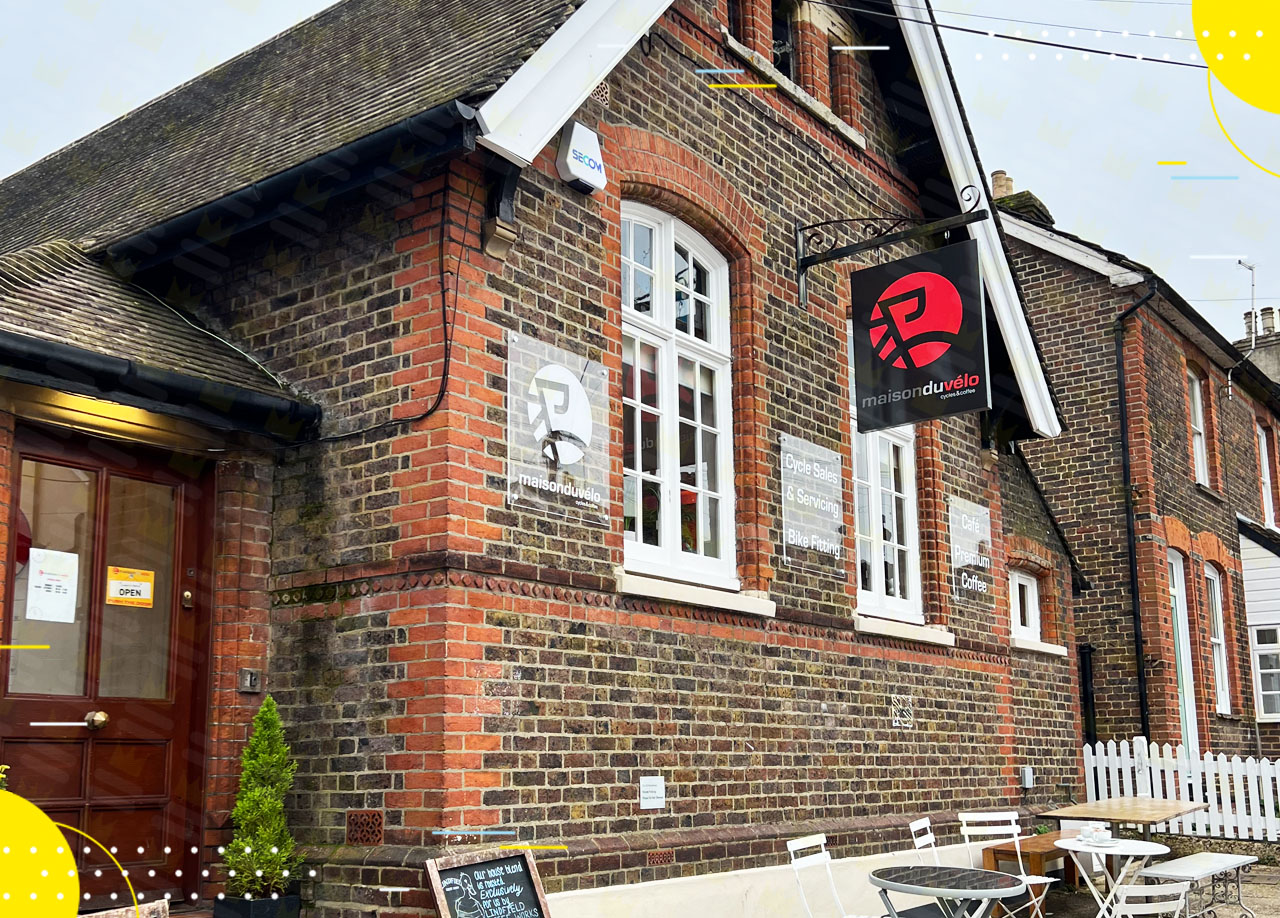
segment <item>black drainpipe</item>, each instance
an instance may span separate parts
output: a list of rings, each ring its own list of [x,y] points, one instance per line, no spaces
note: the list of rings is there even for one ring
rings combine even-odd
[[[1132,604],[1132,615],[1142,734],[1149,739],[1151,735],[1149,705],[1145,669],[1145,653],[1142,626],[1136,546],[1136,519],[1131,471],[1127,403],[1127,392],[1124,353],[1124,322],[1157,294],[1157,278],[1149,275],[1146,279],[1149,292],[1119,315],[1113,325],[1115,340],[1115,354],[1118,383],[1122,471],[1126,513],[1128,562]]]

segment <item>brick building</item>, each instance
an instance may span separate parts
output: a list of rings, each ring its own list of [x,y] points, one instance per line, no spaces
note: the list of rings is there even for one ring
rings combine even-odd
[[[1149,268],[1057,228],[1047,206],[1029,191],[1014,193],[1008,176],[996,172],[992,183],[1011,243],[1013,261],[1054,388],[1061,398],[1066,433],[1052,442],[1027,442],[1025,454],[1091,585],[1077,600],[1077,638],[1092,649],[1082,662],[1085,727],[1090,738],[1121,739],[1142,735],[1199,751],[1276,755],[1280,748],[1277,640],[1280,608],[1269,598],[1270,581],[1280,569],[1280,542],[1276,530],[1276,437],[1280,416],[1280,388]]]
[[[10,651],[0,709],[0,747],[15,791],[119,844],[143,893],[194,899],[216,894],[241,745],[264,686],[278,699],[300,767],[289,814],[319,873],[307,891],[325,917],[377,905],[398,916],[427,914],[420,866],[455,829],[511,829],[522,842],[566,845],[541,860],[552,891],[777,863],[787,838],[819,828],[841,854],[905,845],[907,821],[928,813],[947,835],[955,810],[996,806],[1041,810],[1080,780],[1073,590],[1083,584],[1033,478],[1009,440],[1056,436],[1061,427],[995,218],[972,223],[986,286],[994,410],[871,434],[854,433],[847,317],[857,264],[814,268],[798,293],[796,226],[852,217],[885,228],[950,216],[986,200],[982,176],[935,30],[912,19],[838,14],[818,4],[529,0],[424,6],[387,0],[348,0],[0,183],[0,276],[5,294],[5,637],[60,642],[62,624],[87,636],[59,653],[59,678]],[[783,437],[834,467],[837,553],[785,544]],[[604,190],[590,195],[561,178],[572,119],[598,135]],[[34,551],[67,569],[83,608],[28,613]],[[103,566],[155,577],[153,603],[122,635]],[[74,721],[88,703],[110,716],[101,730],[33,733],[25,714],[55,700]],[[774,90],[711,89],[701,69],[737,69]],[[145,656],[151,669],[112,689],[99,674]],[[665,807],[639,808],[642,775],[665,777]],[[128,487],[152,487],[151,517],[133,523]],[[870,253],[867,264],[946,242],[941,236]],[[141,793],[129,781],[140,761],[167,777]],[[972,571],[952,566],[967,538]],[[865,42],[887,52],[832,51]]]

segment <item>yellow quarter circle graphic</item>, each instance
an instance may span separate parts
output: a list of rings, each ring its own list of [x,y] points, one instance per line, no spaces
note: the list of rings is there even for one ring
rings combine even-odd
[[[78,912],[80,889],[72,845],[49,817],[24,798],[7,791],[0,791],[0,914],[8,918],[71,918]]]
[[[1280,114],[1280,3],[1275,0],[1193,0],[1192,15],[1196,39],[1203,60],[1213,74],[1236,97],[1259,109]]]

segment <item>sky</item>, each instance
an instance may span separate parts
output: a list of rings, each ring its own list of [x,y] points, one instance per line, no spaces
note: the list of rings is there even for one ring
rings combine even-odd
[[[1243,336],[1243,312],[1249,308],[1250,274],[1230,259],[1191,258],[1196,255],[1244,256],[1256,266],[1258,305],[1280,305],[1280,256],[1274,255],[1268,214],[1280,213],[1280,180],[1251,165],[1226,141],[1210,107],[1205,70],[1105,57],[1105,51],[1122,51],[1185,61],[1195,53],[1190,3],[1179,0],[933,0],[940,22],[1096,49],[1087,60],[1078,52],[947,30],[943,34],[986,169],[1006,169],[1018,190],[1033,190],[1053,214],[1058,227],[1149,264],[1232,340]],[[19,88],[0,101],[0,176],[6,176],[329,5],[322,0],[5,0],[6,28],[0,35],[0,85]],[[1224,123],[1239,146],[1264,165],[1280,173],[1280,117],[1240,102],[1218,84],[1213,95]],[[1182,180],[1174,175],[1231,175],[1229,180]],[[1186,167],[1159,166],[1161,160],[1186,161]],[[1130,35],[1096,34],[1096,30],[1130,31]]]

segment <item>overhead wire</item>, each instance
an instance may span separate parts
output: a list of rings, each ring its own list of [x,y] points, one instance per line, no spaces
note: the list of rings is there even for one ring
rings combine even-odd
[[[1124,37],[1187,42],[1195,42],[1194,37],[1174,36],[1126,30],[1079,26],[1020,18],[1016,16],[1004,16],[992,14],[972,13],[933,7],[914,6],[902,4],[896,8],[913,10],[919,12],[932,12],[939,15],[954,16],[1008,22],[1081,32],[1091,32],[1096,35],[1111,34]],[[864,3],[884,3],[886,7],[893,5],[893,0],[859,0]]]
[[[1202,64],[1173,60],[1167,56],[1163,57],[1114,51],[1056,42],[1024,36],[1016,36],[924,19],[900,16],[894,13],[825,0],[810,0],[816,4],[837,9],[906,22],[914,23],[951,31],[985,37],[1104,56],[1110,58],[1117,58],[1197,69],[1208,69]]]

